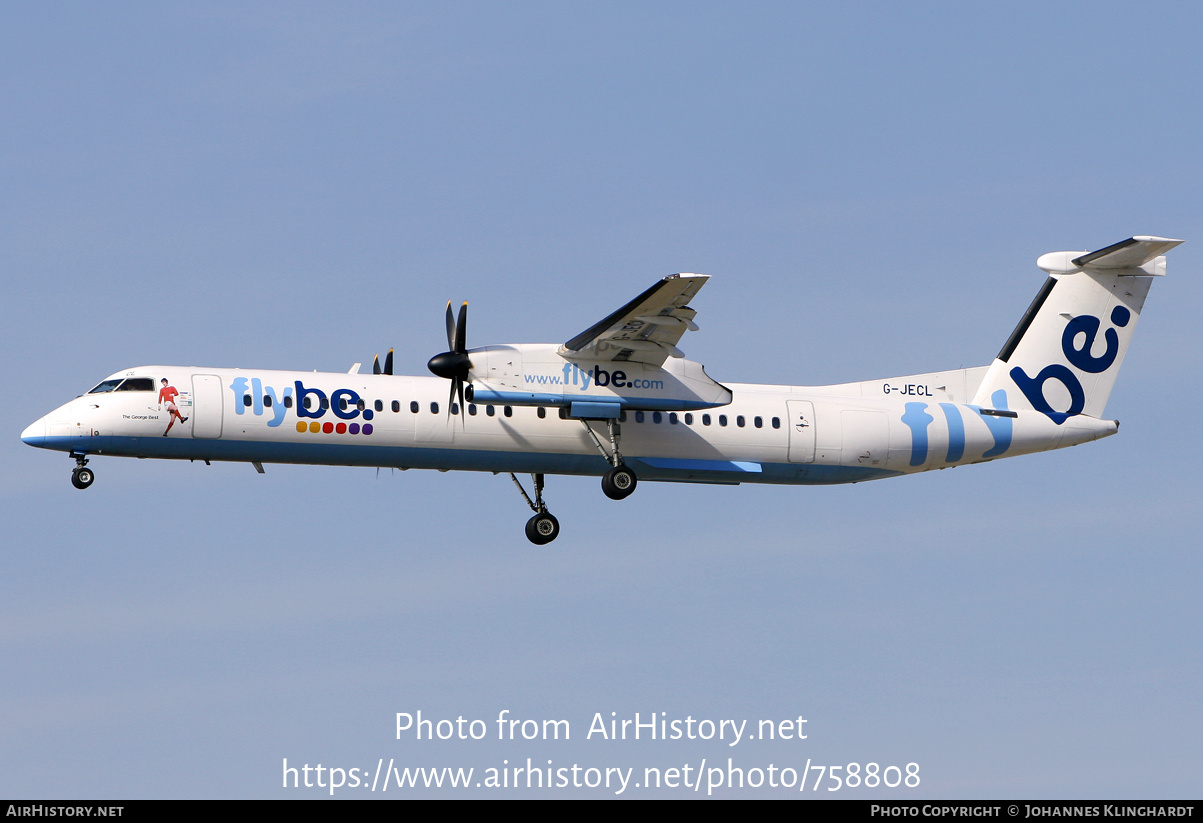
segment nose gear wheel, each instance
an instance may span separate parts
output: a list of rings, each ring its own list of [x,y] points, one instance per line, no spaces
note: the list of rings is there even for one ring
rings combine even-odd
[[[85,454],[73,452],[69,455],[75,459],[76,465],[72,472],[71,482],[75,488],[82,490],[88,488],[94,481],[95,477],[94,472],[90,469],[86,468],[88,461]]]

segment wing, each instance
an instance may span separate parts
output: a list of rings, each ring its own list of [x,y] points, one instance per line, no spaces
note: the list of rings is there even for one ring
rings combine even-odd
[[[697,312],[687,305],[706,282],[708,275],[688,274],[674,274],[666,277],[613,313],[563,344],[559,352],[565,357],[586,357],[599,360],[637,362],[660,367],[668,356],[683,357],[676,345],[686,330],[698,330],[693,320]]]

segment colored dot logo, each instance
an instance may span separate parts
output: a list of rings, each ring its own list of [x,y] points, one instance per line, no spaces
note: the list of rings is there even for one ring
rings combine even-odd
[[[373,426],[369,423],[362,424],[354,423],[347,424],[342,422],[335,424],[331,422],[319,423],[315,421],[310,423],[300,422],[296,423],[296,432],[301,433],[320,433],[333,434],[331,433],[358,435],[358,434],[369,435],[373,434]]]

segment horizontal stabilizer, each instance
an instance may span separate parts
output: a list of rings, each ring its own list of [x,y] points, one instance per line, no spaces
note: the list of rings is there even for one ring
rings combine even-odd
[[[1047,253],[1037,260],[1038,267],[1051,274],[1065,274],[1087,269],[1101,271],[1115,271],[1123,269],[1147,269],[1142,271],[1132,271],[1133,275],[1164,275],[1164,261],[1152,267],[1147,266],[1168,251],[1184,241],[1152,236],[1135,236],[1092,252],[1078,252],[1072,251]]]

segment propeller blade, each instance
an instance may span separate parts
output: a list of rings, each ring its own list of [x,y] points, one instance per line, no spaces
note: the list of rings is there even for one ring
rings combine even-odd
[[[390,348],[386,356],[384,368],[384,374],[389,375],[393,375],[393,348]]]
[[[378,354],[374,356],[373,365],[373,374],[377,375],[381,374],[381,371]]]
[[[468,303],[465,301],[460,308],[456,330],[454,344],[451,350],[458,353],[466,353],[466,319]]]
[[[448,347],[448,351],[456,351],[455,345],[456,337],[456,326],[454,316],[451,307],[451,301],[448,300],[446,312],[446,324]]]
[[[446,327],[449,350],[432,357],[428,363],[428,368],[433,374],[451,381],[447,410],[448,420],[454,412],[459,414],[466,424],[465,383],[469,376],[472,366],[466,347],[466,330],[467,302],[462,303],[457,319],[452,310],[449,300],[446,309]],[[391,367],[391,349],[385,367],[387,372]]]

